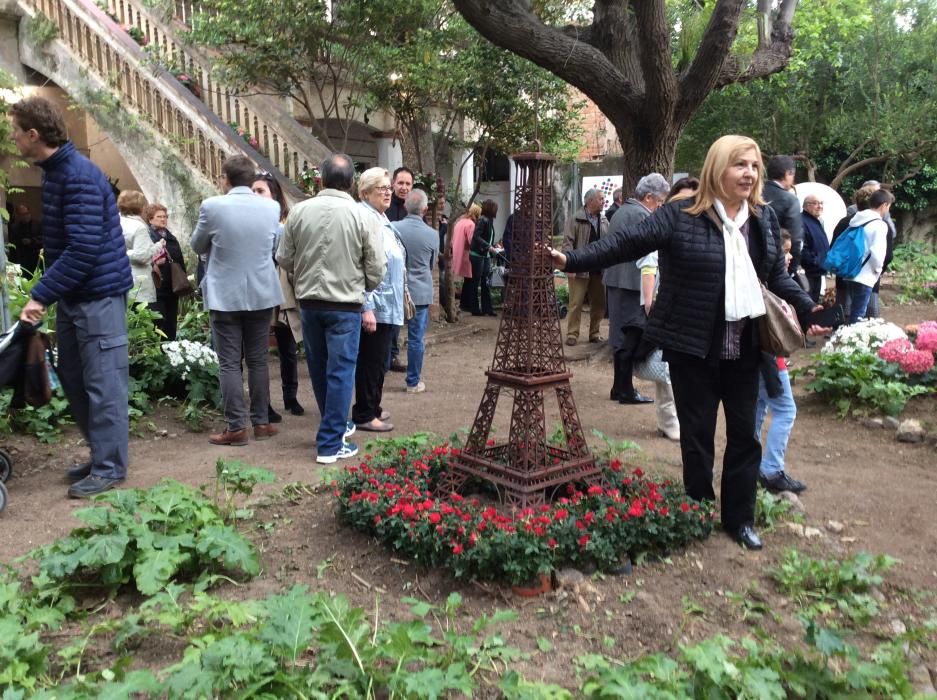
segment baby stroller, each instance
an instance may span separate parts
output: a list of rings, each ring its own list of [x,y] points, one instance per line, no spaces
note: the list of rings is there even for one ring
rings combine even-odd
[[[49,342],[47,337],[37,331],[39,324],[34,325],[18,321],[0,336],[0,387],[14,387],[13,407],[20,407],[28,403],[34,406],[42,406],[51,399],[50,374],[54,371],[48,361]],[[5,484],[12,474],[13,462],[11,455],[0,448],[0,513],[5,509],[8,495]]]

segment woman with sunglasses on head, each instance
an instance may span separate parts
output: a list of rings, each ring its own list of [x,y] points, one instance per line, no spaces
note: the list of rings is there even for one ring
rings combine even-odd
[[[293,285],[289,275],[282,269],[278,267],[279,280],[284,299],[283,304],[275,308],[272,323],[280,360],[280,372],[284,407],[293,415],[299,416],[304,414],[304,409],[297,400],[298,380],[297,357],[297,344],[302,341],[302,332],[298,308],[293,291]],[[280,226],[274,245],[274,262],[276,248],[289,210],[281,187],[274,177],[267,173],[260,173],[252,186],[252,192],[275,201],[280,205]],[[268,410],[270,422],[275,423],[282,422],[282,417],[270,406]]]
[[[377,288],[366,294],[362,315],[362,329],[357,360],[355,383],[355,402],[352,408],[352,419],[357,429],[375,432],[392,431],[393,425],[387,421],[390,416],[381,406],[385,373],[389,358],[391,335],[394,327],[404,325],[404,284],[406,253],[403,245],[385,213],[390,205],[392,188],[388,170],[376,167],[367,170],[361,174],[358,187],[361,206],[381,221],[383,245],[387,264],[386,273]]]
[[[710,147],[701,172],[699,191],[693,196],[666,204],[639,224],[567,254],[551,250],[556,266],[573,272],[601,268],[659,251],[660,287],[645,330],[645,340],[663,349],[663,359],[668,362],[680,429],[684,484],[688,495],[697,501],[716,500],[712,482],[715,453],[714,439],[720,403],[725,414],[726,438],[721,484],[721,517],[724,531],[747,549],[762,549],[762,543],[754,528],[756,492],[762,449],[755,435],[755,418],[759,384],[760,343],[758,331],[766,312],[762,284],[796,308],[802,326],[807,326],[815,302],[787,275],[777,218],[762,198],[762,155],[756,142],[749,137],[730,135],[720,138]],[[825,329],[811,326],[810,334],[822,333]]]

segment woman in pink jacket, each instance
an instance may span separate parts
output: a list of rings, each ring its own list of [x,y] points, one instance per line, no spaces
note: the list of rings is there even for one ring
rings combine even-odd
[[[470,244],[477,221],[481,213],[481,206],[473,203],[466,214],[457,221],[453,229],[452,246],[452,274],[463,278],[462,293],[460,297],[460,309],[467,312],[471,311],[470,301],[472,297],[473,286],[471,265],[469,255]]]

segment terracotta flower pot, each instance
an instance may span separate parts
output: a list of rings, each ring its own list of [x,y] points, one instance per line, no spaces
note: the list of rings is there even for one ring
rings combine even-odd
[[[512,593],[522,597],[535,597],[549,592],[553,590],[552,577],[552,573],[540,573],[534,582],[526,585],[511,585]]]

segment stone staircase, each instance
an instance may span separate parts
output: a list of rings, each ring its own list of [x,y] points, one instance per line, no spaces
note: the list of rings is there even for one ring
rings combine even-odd
[[[258,169],[274,175],[292,201],[304,196],[297,184],[304,169],[317,163],[329,152],[282,110],[259,108],[253,101],[236,97],[222,85],[212,83],[206,60],[187,51],[138,7],[124,0],[106,12],[90,0],[19,0],[19,10],[27,19],[20,23],[20,58],[22,63],[50,78],[69,94],[79,107],[86,108],[112,138],[144,189],[144,182],[152,186],[151,191],[165,191],[155,180],[173,178],[173,171],[185,170],[179,167],[169,167],[169,173],[148,175],[146,168],[166,169],[168,148],[195,174],[196,183],[189,183],[187,196],[182,197],[190,214],[197,212],[199,199],[217,187],[224,157],[239,153],[251,159]],[[154,60],[111,15],[120,18],[119,11],[132,22],[125,22],[126,27],[142,27],[154,43],[176,53],[176,62],[192,72],[197,86],[193,92]],[[26,24],[43,17],[59,30],[55,39],[40,47],[29,40]],[[248,125],[259,138],[253,146],[229,124]],[[175,179],[185,179],[187,173],[175,172]],[[286,127],[274,127],[272,122],[286,122]]]
[[[299,184],[307,167],[317,164],[329,154],[329,150],[304,127],[285,109],[283,100],[263,95],[244,95],[212,77],[210,54],[186,41],[185,34],[198,10],[198,4],[189,0],[178,0],[169,8],[161,9],[156,5],[138,0],[99,0],[111,17],[128,30],[134,31],[152,55],[157,55],[162,63],[184,73],[190,80],[191,88],[211,111],[227,124],[237,124],[258,141],[254,148],[267,157],[274,167],[293,182]]]

